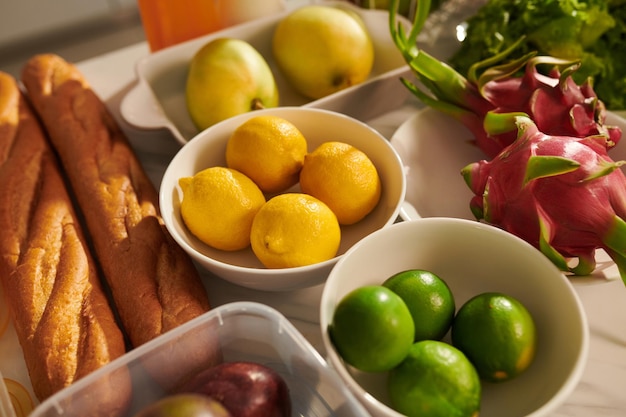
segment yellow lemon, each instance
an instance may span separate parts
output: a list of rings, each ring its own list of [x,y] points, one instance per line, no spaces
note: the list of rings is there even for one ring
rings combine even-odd
[[[302,266],[317,263],[333,258],[339,249],[341,231],[335,215],[324,203],[309,195],[298,193],[287,193],[278,195],[270,199],[261,208],[254,219],[251,232],[251,247],[258,259],[268,268],[281,268]]]
[[[335,214],[340,224],[347,225],[356,223],[372,211],[379,201],[381,193],[381,182],[376,168],[367,155],[353,146],[342,142],[325,142],[308,155],[307,153],[300,175],[300,185],[303,192],[316,197],[328,205]]]
[[[192,234],[205,243],[217,249],[231,251],[246,248],[250,243],[250,231],[254,217],[265,202],[265,196],[253,181],[243,174],[235,170],[223,167],[211,167],[200,172],[191,177],[179,178],[179,184],[183,193],[181,205],[181,214],[185,224]]]
[[[226,158],[227,166],[240,171],[252,179],[264,193],[275,193],[283,191],[297,183],[307,149],[307,143],[305,138],[299,130],[290,122],[280,117],[269,115],[264,115],[251,118],[235,129],[228,141],[226,149]]]

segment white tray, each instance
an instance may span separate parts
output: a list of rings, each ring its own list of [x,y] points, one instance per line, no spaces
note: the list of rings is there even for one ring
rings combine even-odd
[[[212,39],[223,37],[232,37],[247,41],[261,53],[271,67],[278,86],[281,106],[307,106],[337,111],[365,121],[396,107],[406,100],[409,92],[397,79],[411,75],[411,73],[402,56],[391,39],[387,11],[362,9],[345,2],[317,2],[347,8],[361,16],[372,38],[374,46],[375,62],[369,78],[364,82],[318,100],[311,101],[298,93],[292,88],[278,69],[272,55],[272,37],[276,26],[290,11],[242,24],[161,50],[138,61],[135,69],[139,83],[126,95],[121,104],[121,114],[130,125],[142,129],[168,129],[182,145],[198,133],[187,111],[185,100],[185,84],[189,63],[196,51]]]

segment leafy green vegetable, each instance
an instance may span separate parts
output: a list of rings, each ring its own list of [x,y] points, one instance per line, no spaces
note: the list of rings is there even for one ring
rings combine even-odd
[[[581,60],[581,67],[572,77],[579,84],[589,77],[594,78],[594,90],[609,109],[626,109],[626,0],[489,0],[476,14],[468,20],[467,35],[460,48],[450,60],[450,64],[461,73],[466,74],[471,65],[502,52],[523,37],[522,43],[509,58],[516,59],[532,51],[560,58]]]

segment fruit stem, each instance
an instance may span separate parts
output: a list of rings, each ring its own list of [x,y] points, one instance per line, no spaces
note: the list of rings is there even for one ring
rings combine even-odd
[[[253,110],[261,110],[265,108],[261,99],[257,98],[254,98],[251,103],[250,109]]]

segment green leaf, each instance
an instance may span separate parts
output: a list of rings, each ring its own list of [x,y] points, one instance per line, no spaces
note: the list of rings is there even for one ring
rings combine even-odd
[[[389,19],[388,23],[391,37],[397,48],[401,53],[406,62],[408,62],[419,52],[415,46],[410,44],[406,36],[405,30],[401,23],[401,21],[397,20],[397,13],[399,5],[399,0],[392,0],[389,9]]]
[[[554,264],[562,271],[569,271],[569,267],[565,258],[549,243],[550,235],[550,227],[540,216],[539,221],[540,232],[539,241],[539,248],[542,253]]]
[[[574,267],[570,267],[566,258],[557,251],[549,242],[550,234],[549,225],[540,218],[540,235],[539,244],[541,252],[556,266],[562,271],[569,272],[579,276],[588,275],[595,269],[596,263],[594,257],[582,256],[577,257],[578,261],[577,265]]]
[[[397,19],[397,10],[399,6],[399,0],[391,0],[389,11],[389,28],[391,37],[404,59],[423,86],[440,102],[444,101],[454,105],[467,107],[469,84],[468,80],[447,64],[435,58],[417,47],[417,38],[429,13],[431,0],[420,0],[417,4],[417,8],[412,26],[408,35],[402,25]],[[430,106],[432,102],[423,91],[403,80],[404,84],[420,99],[427,97],[425,104]]]
[[[626,221],[620,217],[616,215],[613,219],[613,223],[607,234],[603,238],[603,242],[610,248],[616,251],[626,254]]]
[[[487,182],[484,189],[482,197],[483,205],[482,213],[482,217],[486,222],[491,223],[492,223],[491,218],[491,213],[489,201],[488,199],[489,195],[489,182]],[[472,211],[475,215],[478,213],[473,210]]]
[[[417,5],[413,22],[413,26],[409,38],[409,40],[412,45],[416,44],[418,36],[422,29],[429,14],[431,6],[431,0],[418,0]]]
[[[594,270],[596,266],[596,262],[593,254],[593,252],[591,256],[578,256],[578,264],[574,267],[569,269],[574,275],[582,276],[591,274]]]
[[[478,163],[474,162],[467,165],[463,168],[461,170],[461,174],[467,186],[471,189],[473,188],[472,184],[473,182],[472,177],[473,167]]]
[[[470,203],[470,210],[474,216],[476,220],[481,220],[484,218],[484,214],[483,210],[480,206],[473,204]]]
[[[400,81],[401,81],[407,89],[421,101],[426,105],[435,109],[454,116],[460,115],[469,112],[453,104],[445,102],[433,97],[427,93],[421,90],[414,84],[410,81],[402,77]]]
[[[445,63],[440,61],[424,51],[419,51],[421,52],[408,63],[410,67],[420,80],[438,99],[443,100],[459,105],[467,105],[466,100],[468,84],[467,79],[462,76]]]
[[[580,163],[576,161],[563,157],[553,156],[538,156],[534,155],[529,158],[526,168],[526,171],[524,181],[524,185],[535,179],[549,177],[563,174],[574,171],[580,167]]]
[[[605,161],[603,160],[599,162],[599,168],[584,179],[583,181],[590,181],[607,175],[614,171],[626,163],[624,160],[620,161]]]
[[[603,238],[603,243],[607,246],[606,251],[617,266],[622,280],[626,285],[626,221],[617,215],[613,219],[613,224],[608,233]]]
[[[523,117],[530,121],[529,117],[526,113],[520,112],[498,113],[489,110],[485,116],[483,122],[483,126],[486,132],[490,135],[496,135],[516,130],[520,130],[520,118]]]
[[[509,77],[515,76],[516,73],[525,66],[529,59],[537,53],[533,51],[521,57],[501,65],[492,66],[484,71],[480,76],[476,82],[478,89],[483,93],[485,85],[490,82],[500,80]],[[468,78],[470,79],[477,76],[475,74],[470,72]]]
[[[608,254],[615,263],[618,268],[619,273],[622,280],[626,285],[626,254],[617,252],[609,249],[607,252]]]
[[[509,61],[502,65],[492,66],[494,64],[510,53],[513,47],[518,47],[515,43],[512,47],[501,53],[478,63],[471,67],[468,72],[468,79],[475,81],[480,91],[482,92],[485,85],[492,81],[514,76],[519,70],[525,66],[529,59],[536,55],[536,51],[532,51],[522,57]],[[477,74],[478,69],[487,65],[491,66],[487,69],[478,77]]]

